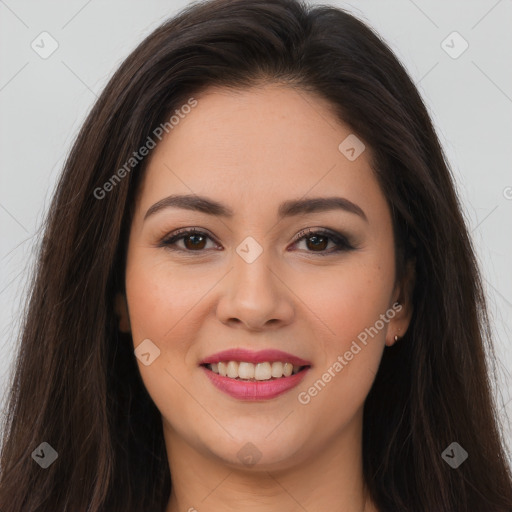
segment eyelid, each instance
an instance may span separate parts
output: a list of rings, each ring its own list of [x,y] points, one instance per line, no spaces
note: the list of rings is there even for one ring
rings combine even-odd
[[[332,239],[340,241],[344,241],[348,243],[348,238],[340,233],[334,231],[327,228],[319,227],[308,227],[300,230],[298,234],[294,237],[293,242],[294,243],[315,234],[319,234],[323,235],[328,236]]]
[[[320,256],[326,256],[332,254],[354,250],[358,247],[351,241],[351,237],[330,229],[321,227],[310,227],[301,230],[293,239],[293,243],[294,245],[299,242],[306,239],[310,236],[316,235],[325,236],[335,243],[335,248],[328,251],[322,251],[318,252],[312,251],[306,251],[306,253],[312,254],[316,254]]]
[[[180,228],[164,236],[160,241],[159,246],[167,247],[175,240],[181,239],[187,236],[193,235],[195,234],[200,235],[204,235],[214,241],[217,245],[221,245],[216,238],[207,230],[203,228],[195,227],[187,227],[185,228]],[[183,252],[195,252],[193,251],[182,251]],[[203,251],[195,251],[198,252],[205,252]]]

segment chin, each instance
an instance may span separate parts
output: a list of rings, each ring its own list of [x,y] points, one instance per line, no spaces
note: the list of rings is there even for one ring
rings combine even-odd
[[[236,439],[226,438],[221,441],[206,447],[214,456],[228,466],[234,469],[261,470],[272,470],[285,469],[298,463],[304,455],[303,442],[295,442],[290,437],[290,432],[283,430],[281,435],[275,432],[268,435],[270,430],[263,434],[251,436],[250,431],[246,430]]]

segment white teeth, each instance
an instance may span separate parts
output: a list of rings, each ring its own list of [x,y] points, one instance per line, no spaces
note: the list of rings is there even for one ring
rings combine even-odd
[[[227,367],[226,363],[222,362],[219,362],[218,365],[218,373],[222,376],[227,376]],[[212,367],[212,371],[214,371],[213,369]]]
[[[260,381],[263,380],[267,380],[271,378],[271,366],[269,362],[265,362],[261,363],[257,363],[255,369],[255,379]]]
[[[237,362],[233,361],[229,361],[227,365],[227,376],[231,378],[236,378],[239,376],[238,373],[238,368],[239,364]]]
[[[290,363],[285,363],[283,367],[283,375],[285,376],[289,376],[292,374],[293,370],[293,365]]]
[[[239,363],[238,372],[238,376],[242,379],[253,379],[255,376],[255,369],[254,364],[246,362],[241,362]]]
[[[236,379],[264,381],[273,378],[287,377],[298,372],[301,366],[295,366],[288,362],[264,362],[255,364],[247,362],[228,361],[224,362],[214,363],[207,365],[213,372],[225,377]]]
[[[277,378],[281,377],[283,374],[283,363],[279,362],[273,362],[272,365],[271,373],[272,377]]]

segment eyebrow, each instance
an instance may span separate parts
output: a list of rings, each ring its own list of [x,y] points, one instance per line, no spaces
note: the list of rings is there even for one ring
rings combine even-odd
[[[367,217],[362,209],[358,205],[343,197],[320,197],[294,200],[288,200],[280,204],[278,211],[278,215],[280,219],[304,214],[336,210],[342,210],[359,216],[368,223]],[[214,216],[218,216],[226,218],[232,218],[234,214],[233,210],[219,202],[204,196],[200,196],[193,194],[187,194],[185,195],[172,195],[164,198],[151,206],[147,211],[144,217],[144,220],[162,210],[168,208],[178,208],[196,211]]]

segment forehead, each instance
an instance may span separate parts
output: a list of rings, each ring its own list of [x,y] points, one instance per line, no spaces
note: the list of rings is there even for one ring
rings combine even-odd
[[[371,156],[368,146],[355,160],[350,160],[340,149],[340,144],[354,137],[350,127],[340,121],[327,101],[309,92],[283,85],[268,85],[242,90],[211,88],[193,97],[197,102],[196,106],[180,116],[177,122],[153,151],[140,193],[144,203],[161,199],[165,195],[176,192],[215,196],[221,201],[232,205],[254,203],[258,205],[311,195],[315,196],[338,193],[369,201],[384,200],[370,166]]]

